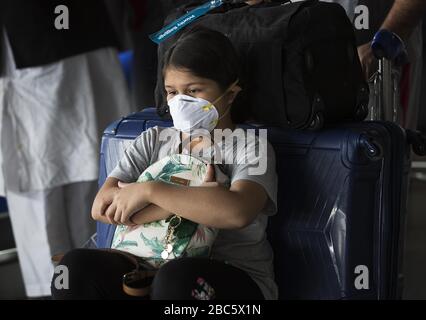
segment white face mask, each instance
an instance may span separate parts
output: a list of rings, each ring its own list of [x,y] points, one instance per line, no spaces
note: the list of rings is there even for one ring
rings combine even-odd
[[[189,96],[179,94],[172,98],[168,103],[173,122],[175,128],[186,133],[188,133],[197,129],[207,129],[210,133],[215,127],[219,117],[217,110],[210,102],[201,98],[196,98]]]
[[[210,132],[215,128],[219,120],[227,114],[230,108],[230,105],[220,118],[218,112],[213,103],[201,98],[197,98],[186,95],[179,94],[168,101],[168,104],[173,121],[174,127],[179,130],[186,133],[199,129],[204,129]],[[223,94],[213,102],[216,103],[230,90],[235,86],[238,80]]]

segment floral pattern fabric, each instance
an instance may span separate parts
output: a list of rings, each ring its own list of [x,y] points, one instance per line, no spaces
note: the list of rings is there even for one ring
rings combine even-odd
[[[181,223],[174,229],[170,252],[165,260],[161,255],[167,248],[167,244],[165,240],[171,219],[173,214],[167,219],[153,222],[133,227],[121,225],[117,226],[113,239],[111,247],[115,249],[122,250],[143,258],[147,262],[154,267],[158,268],[167,261],[180,257],[209,256],[210,250],[219,230],[198,224],[186,219],[181,218]],[[189,155],[179,154],[175,154],[164,158],[155,163],[145,170],[140,176],[137,182],[141,183],[154,180],[168,183],[179,184],[185,183],[189,186],[197,186],[201,185],[206,174],[207,165],[203,160]]]

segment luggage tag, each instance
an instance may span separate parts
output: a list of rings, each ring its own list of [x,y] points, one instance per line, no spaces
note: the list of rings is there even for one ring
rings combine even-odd
[[[159,44],[178,32],[180,30],[190,24],[197,19],[206,14],[210,11],[219,7],[223,5],[225,1],[223,0],[213,0],[208,2],[194,9],[189,12],[163,28],[159,31],[149,36],[152,41]]]

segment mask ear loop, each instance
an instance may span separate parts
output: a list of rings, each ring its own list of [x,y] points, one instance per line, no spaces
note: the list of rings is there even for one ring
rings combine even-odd
[[[232,83],[228,89],[219,97],[213,102],[206,106],[209,108],[212,106],[213,106],[219,101],[231,90],[238,84],[239,80],[238,78],[236,81]],[[231,104],[230,104],[222,115],[216,120],[216,124],[225,116],[229,113],[231,106]]]
[[[217,103],[219,101],[231,90],[238,84],[239,80],[238,78],[236,81],[234,81],[224,93],[211,103],[210,104],[209,106],[213,105]]]

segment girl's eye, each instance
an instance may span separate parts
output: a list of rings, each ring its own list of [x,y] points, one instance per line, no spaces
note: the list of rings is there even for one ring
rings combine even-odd
[[[196,89],[190,89],[188,92],[191,94],[195,94],[200,92],[202,90]]]
[[[174,91],[170,91],[172,92],[167,92],[167,96],[174,95],[177,93]]]

